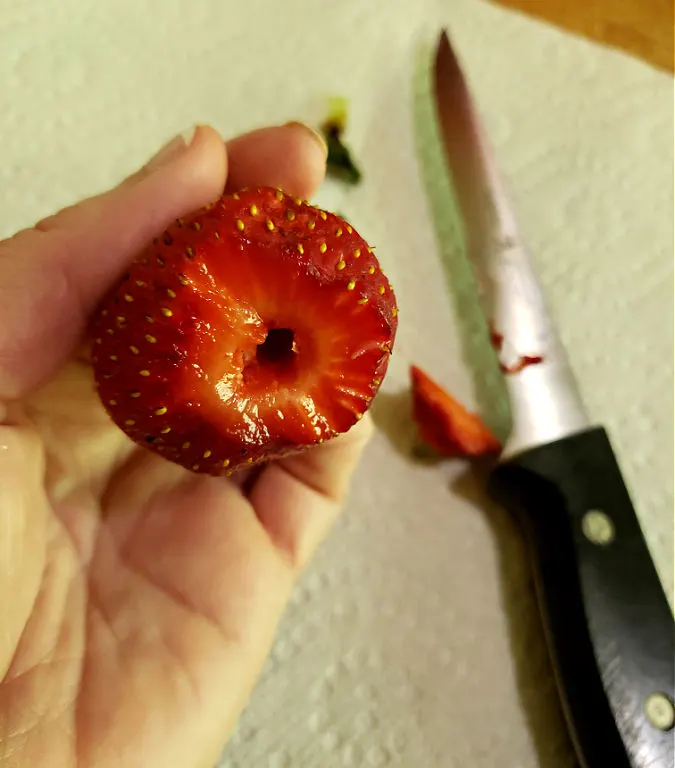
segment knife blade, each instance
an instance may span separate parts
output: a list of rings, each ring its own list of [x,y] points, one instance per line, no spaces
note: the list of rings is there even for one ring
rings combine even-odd
[[[434,92],[440,134],[463,223],[467,252],[475,273],[509,395],[513,429],[489,481],[489,492],[521,521],[529,550],[548,647],[566,720],[580,762],[586,768],[670,768],[674,767],[675,622],[605,428],[593,423],[584,406],[560,338],[554,328],[471,93],[446,31],[440,34],[434,69]]]

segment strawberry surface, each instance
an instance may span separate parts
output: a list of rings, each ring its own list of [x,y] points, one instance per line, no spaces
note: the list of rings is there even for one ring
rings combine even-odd
[[[219,475],[316,444],[348,430],[365,413],[385,374],[397,327],[397,309],[394,293],[369,245],[342,219],[274,189],[262,188],[222,197],[218,202],[173,225],[135,260],[116,288],[104,299],[93,320],[93,364],[99,396],[114,422],[136,442],[193,471]]]
[[[422,439],[442,457],[474,457],[499,453],[501,446],[498,440],[476,414],[471,413],[460,403],[419,368],[413,365],[410,369],[412,385],[413,415]]]

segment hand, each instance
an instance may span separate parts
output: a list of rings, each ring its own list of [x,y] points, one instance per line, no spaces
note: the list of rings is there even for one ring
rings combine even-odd
[[[231,481],[193,475],[133,445],[108,419],[96,397],[82,340],[88,316],[130,259],[171,221],[217,198],[223,189],[257,185],[279,186],[303,198],[311,196],[323,177],[326,155],[307,128],[297,124],[257,131],[225,144],[211,128],[199,128],[189,143],[178,137],[143,169],[111,191],[66,210],[0,244],[0,763],[5,768],[212,766],[235,723],[263,663],[294,581],[333,521],[370,428],[367,420],[330,444],[268,466],[246,491]]]

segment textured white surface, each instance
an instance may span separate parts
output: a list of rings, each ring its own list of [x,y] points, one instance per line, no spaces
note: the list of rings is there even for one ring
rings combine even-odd
[[[441,215],[449,197],[433,135],[424,69],[439,25],[449,24],[475,88],[535,259],[591,411],[611,431],[661,573],[672,599],[673,507],[673,261],[673,80],[632,60],[474,0],[323,1],[143,0],[0,0],[0,235],[6,235],[65,204],[106,187],[144,161],[166,138],[196,121],[210,122],[228,136],[262,123],[318,117],[325,95],[346,94],[351,101],[350,143],[365,167],[366,183],[351,193],[325,189],[322,198],[336,204],[374,244],[398,292],[401,310],[400,338],[377,414],[381,428],[360,470],[346,514],[297,589],[270,662],[223,760],[223,768],[308,768],[391,766],[442,768],[566,768],[574,764],[556,706],[518,533],[504,512],[490,506],[461,466],[424,467],[412,464],[395,446],[408,448],[409,426],[401,406],[410,361],[423,365],[467,402],[480,403],[494,385],[486,372],[477,386],[468,364],[483,342],[470,314],[471,298],[443,266],[457,265],[458,243],[450,215]]]

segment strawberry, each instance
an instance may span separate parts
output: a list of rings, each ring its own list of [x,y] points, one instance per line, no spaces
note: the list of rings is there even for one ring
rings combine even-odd
[[[134,261],[123,279],[103,301],[92,321],[94,374],[99,396],[112,419],[132,440],[195,472],[221,475],[314,445],[348,430],[365,413],[385,374],[397,327],[397,308],[394,294],[369,245],[344,220],[272,188],[262,188],[224,196],[218,202],[171,226]]]
[[[475,457],[500,452],[501,446],[499,442],[476,414],[468,412],[466,408],[436,383],[419,368],[413,365],[410,369],[412,384],[413,414],[422,439],[441,456],[450,457],[468,456]]]

